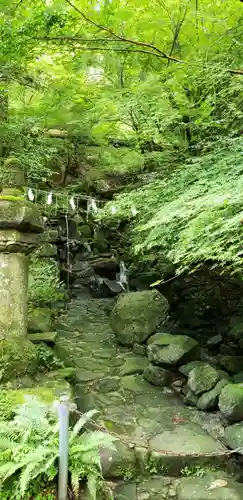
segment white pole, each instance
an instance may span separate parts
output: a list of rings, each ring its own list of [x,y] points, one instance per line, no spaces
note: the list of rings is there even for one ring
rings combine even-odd
[[[68,476],[68,446],[69,424],[69,410],[70,412],[69,395],[64,395],[60,397],[60,401],[58,406],[59,422],[59,466],[58,489],[58,500],[67,500]]]

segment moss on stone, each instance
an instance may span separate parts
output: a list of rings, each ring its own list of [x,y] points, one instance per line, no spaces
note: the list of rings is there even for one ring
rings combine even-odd
[[[102,473],[105,478],[115,478],[132,479],[136,474],[136,458],[134,450],[130,448],[125,444],[119,441],[115,443],[116,447],[116,451],[112,451],[104,449],[102,450],[101,455]]]
[[[53,383],[53,387],[40,386],[29,388],[10,390],[0,390],[0,419],[11,419],[17,406],[25,403],[28,396],[36,398],[46,403],[53,403],[60,393],[61,389],[60,383]],[[62,388],[66,388],[66,386]]]
[[[197,346],[197,341],[185,335],[175,335],[164,333],[157,333],[150,338],[148,342],[147,352],[149,361],[157,365],[169,364],[174,365],[181,363],[185,360],[185,357],[189,356],[194,350]]]
[[[46,332],[50,332],[52,329],[52,314],[50,309],[48,308],[33,308],[35,309],[30,309],[28,316],[28,331],[31,332],[35,333]]]
[[[0,341],[0,372],[2,381],[7,381],[13,378],[27,374],[30,374],[35,372],[37,365],[37,354],[36,350],[34,346],[29,340],[22,338],[21,339],[15,338],[3,340]]]
[[[28,338],[31,342],[36,343],[44,342],[48,344],[54,344],[57,336],[57,332],[55,331],[52,331],[48,332],[43,332],[28,334]]]
[[[216,369],[209,365],[205,365],[203,366],[199,366],[195,368],[189,373],[188,384],[189,388],[191,389],[194,394],[199,395],[203,393],[211,390],[215,386],[219,379],[219,375]]]
[[[22,196],[6,195],[0,195],[0,202],[1,200],[12,201],[19,201],[24,200],[24,197]]]
[[[239,454],[243,454],[243,425],[242,421],[237,423],[230,426],[225,429],[224,439],[226,443],[226,445],[230,447],[232,449],[237,449]]]
[[[121,367],[119,371],[119,375],[122,376],[137,374],[142,374],[149,363],[147,359],[148,358],[146,358],[142,356],[135,356],[133,357],[128,357],[125,361],[123,365]]]
[[[17,200],[0,199],[0,228],[13,228],[22,231],[38,233],[43,231],[43,222],[38,210],[36,206],[30,202],[23,199]]]
[[[243,384],[229,384],[223,388],[219,397],[219,408],[222,414],[228,419],[232,421],[239,421],[243,419]]]
[[[217,409],[218,403],[218,399],[221,392],[224,387],[229,384],[228,380],[224,379],[220,379],[217,383],[215,387],[210,391],[203,393],[200,397],[197,402],[197,407],[202,410],[213,410]]]
[[[133,292],[122,295],[118,300],[110,316],[110,323],[113,330],[116,335],[119,342],[124,345],[131,346],[136,343],[143,343],[154,332],[161,322],[165,320],[168,310],[168,300],[156,290],[151,291]]]
[[[161,367],[152,365],[153,364],[149,364],[145,369],[143,373],[145,379],[152,384],[158,386],[163,386],[161,387],[168,385],[172,382],[174,374],[168,370],[165,369]]]

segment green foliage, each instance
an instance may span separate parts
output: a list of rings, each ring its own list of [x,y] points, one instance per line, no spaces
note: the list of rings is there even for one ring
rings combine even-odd
[[[73,192],[91,192],[108,189],[110,177],[128,173],[152,172],[149,185],[117,199],[118,217],[131,223],[131,246],[138,255],[153,251],[158,259],[163,255],[169,256],[180,272],[184,269],[193,269],[207,260],[216,265],[230,266],[241,273],[241,174],[243,100],[242,95],[242,69],[241,30],[243,14],[242,4],[236,8],[234,2],[174,0],[151,2],[147,0],[129,0],[124,4],[115,0],[111,2],[74,1],[75,9],[67,0],[35,1],[27,0],[18,3],[14,0],[2,0],[2,16],[0,24],[1,45],[0,50],[1,71],[0,84],[0,152],[1,162],[14,155],[25,168],[28,183],[38,186],[60,184]],[[140,213],[135,220],[132,215],[134,204]],[[112,220],[106,210],[106,219]]]
[[[64,368],[64,366],[63,362],[56,357],[53,350],[45,344],[43,343],[39,343],[41,344],[36,344],[35,348],[36,348],[38,359],[38,367],[40,371],[53,371],[60,368]]]
[[[33,257],[31,260],[29,276],[29,281],[28,294],[30,303],[35,306],[39,306],[49,304],[63,299],[63,294],[58,291],[60,284],[58,271],[56,263],[49,262],[43,259],[38,259],[37,257]]]
[[[7,488],[6,483],[9,478],[16,479],[12,491],[12,498],[17,500],[26,498],[26,494],[35,480],[43,479],[51,483],[57,474],[57,463],[59,442],[57,416],[55,410],[45,404],[30,398],[25,404],[17,408],[15,418],[11,421],[1,421],[0,430],[0,481],[3,491]],[[101,471],[100,450],[103,447],[114,449],[114,438],[105,433],[97,431],[90,432],[83,429],[97,411],[90,411],[82,416],[70,431],[69,438],[69,470],[71,477],[72,487],[75,498],[78,498],[79,480],[86,480],[91,499],[95,500],[97,490],[103,480]]]
[[[241,186],[243,179],[242,160],[243,142],[242,138],[232,138],[218,143],[211,152],[200,157],[196,157],[188,161],[187,165],[177,169],[169,178],[155,181],[144,187],[135,191],[121,195],[114,201],[118,212],[112,213],[113,202],[107,204],[104,213],[99,215],[109,221],[130,220],[132,224],[131,237],[134,253],[141,254],[153,251],[158,256],[160,252],[165,255],[175,263],[179,273],[187,268],[194,269],[203,262],[208,261],[219,266],[229,266],[235,272],[242,272],[242,204],[243,200]],[[139,213],[135,220],[131,210],[134,205]]]
[[[24,199],[24,197],[7,195],[0,195],[0,202],[1,200],[12,201],[23,201]]]
[[[199,478],[201,478],[205,476],[206,474],[213,473],[217,472],[217,467],[210,466],[206,466],[202,467],[199,465],[197,466],[187,466],[181,470],[181,475],[187,477],[193,476]]]

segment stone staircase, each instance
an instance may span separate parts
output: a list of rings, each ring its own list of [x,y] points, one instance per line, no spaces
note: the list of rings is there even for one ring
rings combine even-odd
[[[68,310],[57,326],[56,352],[66,365],[75,367],[75,395],[78,408],[82,413],[94,408],[100,411],[96,423],[119,437],[116,452],[102,453],[103,476],[113,483],[114,496],[115,500],[158,500],[163,499],[194,500],[243,500],[243,487],[227,475],[231,462],[231,456],[222,441],[223,427],[217,414],[208,414],[193,408],[186,407],[176,394],[169,389],[154,386],[145,381],[142,374],[148,362],[146,357],[137,354],[127,348],[118,346],[109,324],[108,314],[112,303],[106,299],[92,299],[84,297],[72,301]],[[180,477],[186,474],[190,477]]]

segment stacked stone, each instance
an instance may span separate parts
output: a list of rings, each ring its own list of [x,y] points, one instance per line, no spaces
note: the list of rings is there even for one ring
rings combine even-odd
[[[34,346],[27,338],[27,298],[28,276],[28,255],[39,245],[39,236],[43,231],[43,222],[34,204],[25,200],[22,193],[22,189],[24,185],[24,174],[17,162],[5,165],[4,187],[0,195],[0,363],[1,381],[7,380],[12,377],[30,373],[36,369],[37,357]]]
[[[186,378],[178,372],[178,368],[186,362],[198,356],[198,342],[188,336],[171,334],[163,332],[163,325],[167,318],[169,307],[167,299],[156,290],[149,291],[135,292],[122,295],[118,300],[111,314],[110,320],[112,328],[117,337],[118,342],[123,345],[133,347],[135,354],[142,354],[147,356],[148,362],[143,373],[146,380],[155,385],[162,386],[172,386],[175,391],[180,392],[182,386],[185,382]],[[155,333],[159,326],[162,331]]]

